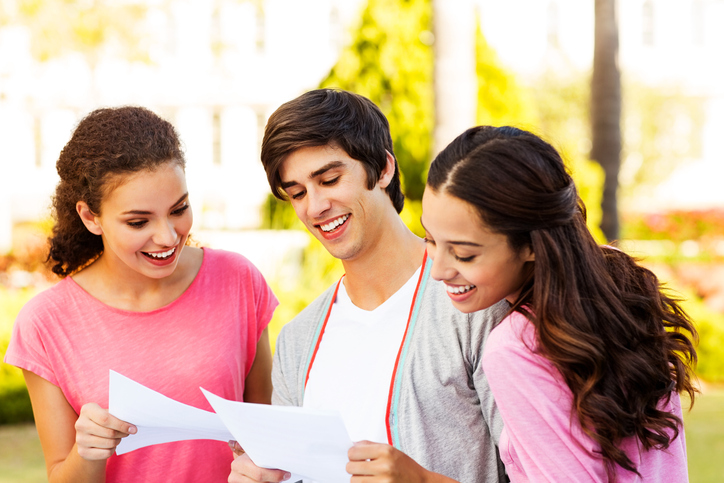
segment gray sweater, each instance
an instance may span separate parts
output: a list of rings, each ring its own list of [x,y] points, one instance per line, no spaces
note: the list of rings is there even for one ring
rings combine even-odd
[[[488,309],[472,314],[463,314],[452,306],[443,284],[430,278],[431,263],[427,263],[421,281],[419,293],[397,366],[388,422],[394,445],[428,470],[442,474],[463,483],[498,482],[507,481],[496,447],[503,427],[502,420],[495,404],[482,367],[483,348],[489,332],[506,314],[508,306],[505,300]],[[277,340],[272,376],[274,389],[272,404],[302,406],[305,382],[310,361],[335,289],[333,285],[283,328]]]

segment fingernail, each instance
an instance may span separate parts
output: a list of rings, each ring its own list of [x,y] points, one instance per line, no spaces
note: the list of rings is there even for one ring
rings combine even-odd
[[[233,452],[234,450],[235,441],[231,440],[229,440],[228,443],[228,445]]]
[[[137,432],[137,428],[134,426],[130,426],[128,432],[130,434],[136,434]]]
[[[284,474],[283,481],[285,481],[291,478],[291,473],[288,472]]]

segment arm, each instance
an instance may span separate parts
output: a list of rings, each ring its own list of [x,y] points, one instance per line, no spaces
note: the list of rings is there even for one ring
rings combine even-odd
[[[243,397],[245,402],[267,404],[271,404],[272,385],[271,380],[272,358],[268,334],[268,330],[265,327],[257,344],[255,358],[251,368],[245,380],[245,385]]]
[[[24,375],[30,396],[36,423],[45,458],[49,482],[71,482],[76,483],[105,481],[106,460],[112,455],[121,438],[137,431],[135,427],[114,417],[94,403],[84,404],[79,417],[74,411],[59,388],[32,372],[23,369]]]
[[[454,483],[456,481],[442,475],[426,470],[407,455],[390,445],[362,441],[355,444],[348,452],[350,461],[346,467],[347,472],[353,475],[351,479],[352,483],[396,482],[401,483],[405,482],[418,483]]]
[[[608,481],[605,465],[600,457],[596,454],[597,448],[593,441],[584,433],[572,408],[572,394],[559,373],[549,361],[542,356],[531,351],[528,346],[533,347],[532,326],[525,326],[529,322],[519,320],[509,327],[496,327],[495,343],[489,343],[484,359],[485,371],[503,419],[508,440],[507,448],[501,448],[501,452],[509,449],[513,460],[508,474],[523,474],[531,482],[544,481]],[[521,341],[521,326],[528,327],[523,336],[527,344]]]

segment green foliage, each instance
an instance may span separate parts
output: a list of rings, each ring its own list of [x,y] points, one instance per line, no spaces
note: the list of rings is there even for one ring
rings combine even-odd
[[[535,114],[530,97],[523,87],[519,85],[514,76],[502,67],[495,51],[487,42],[481,29],[477,25],[476,32],[476,71],[478,87],[477,92],[477,111],[476,120],[479,125],[503,126],[508,125],[524,128],[535,119]]]
[[[699,341],[697,352],[699,360],[696,370],[697,374],[703,379],[710,382],[724,382],[724,314],[715,312],[710,309],[697,297],[691,295],[682,305],[693,321],[699,334]]]
[[[269,282],[271,287],[280,302],[269,325],[269,335],[273,350],[275,350],[275,343],[278,335],[284,325],[290,321],[325,290],[339,279],[344,273],[341,261],[331,256],[319,241],[306,231],[309,238],[309,243],[304,252],[299,276],[290,284],[288,280],[273,280]]]
[[[403,189],[407,197],[413,200],[421,200],[425,182],[424,176],[431,156],[433,122],[433,52],[429,43],[432,9],[430,0],[407,0],[403,1],[369,0],[362,14],[361,22],[354,31],[352,44],[342,52],[337,62],[320,87],[341,88],[368,97],[380,107],[389,120],[395,154],[401,168]]]
[[[706,119],[705,98],[685,92],[683,88],[675,86],[658,86],[644,85],[634,80],[629,80],[623,86],[624,104],[623,128],[624,136],[624,149],[621,173],[622,190],[624,195],[631,195],[637,188],[654,186],[668,177],[675,168],[688,160],[702,158],[702,134]]]
[[[34,420],[29,398],[21,370],[7,364],[0,362],[0,424],[15,423]],[[22,306],[35,294],[34,290],[27,289],[23,290],[9,290],[0,287],[0,360],[4,358],[10,338],[14,321]]]
[[[289,229],[305,230],[304,226],[297,216],[290,202],[280,200],[271,194],[268,194],[266,199],[261,209],[262,212],[260,229],[284,230]]]

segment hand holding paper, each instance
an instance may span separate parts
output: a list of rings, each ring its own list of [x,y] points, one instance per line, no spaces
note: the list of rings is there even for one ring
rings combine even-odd
[[[120,455],[146,446],[170,442],[195,439],[208,439],[226,442],[234,438],[223,423],[217,414],[184,404],[169,398],[111,370],[109,380],[109,412],[114,416],[137,426],[137,433],[124,438],[116,449],[116,454]]]
[[[344,470],[348,461],[347,452],[352,444],[340,415],[335,412],[310,410],[298,407],[285,407],[246,403],[227,400],[201,389],[216,413],[201,410],[173,400],[117,373],[110,371],[109,411],[115,416],[135,425],[138,429],[137,434],[125,437],[117,449],[117,455],[149,445],[188,439],[236,440],[257,466],[268,468],[278,468],[293,473],[290,482],[294,483],[303,477],[323,483],[349,482],[350,475]]]

